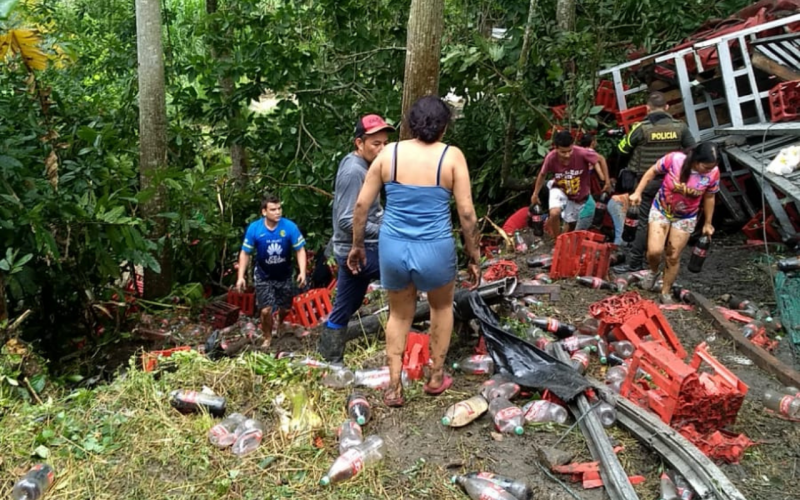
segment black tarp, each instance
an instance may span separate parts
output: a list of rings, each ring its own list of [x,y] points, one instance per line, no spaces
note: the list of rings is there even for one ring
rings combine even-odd
[[[496,315],[477,293],[472,293],[468,299],[473,313],[480,323],[487,349],[495,363],[496,371],[507,375],[521,386],[540,389],[547,389],[566,402],[570,401],[576,396],[590,386],[587,380],[571,367],[563,363],[529,343],[504,330],[501,326]]]

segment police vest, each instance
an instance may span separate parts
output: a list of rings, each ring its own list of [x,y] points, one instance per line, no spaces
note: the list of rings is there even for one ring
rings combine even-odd
[[[628,168],[638,173],[643,173],[665,155],[682,149],[681,136],[684,125],[678,120],[671,119],[662,121],[655,125],[648,120],[643,121],[640,126],[643,139],[641,143],[635,147]]]

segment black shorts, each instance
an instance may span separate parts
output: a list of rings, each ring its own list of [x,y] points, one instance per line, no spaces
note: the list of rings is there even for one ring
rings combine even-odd
[[[260,310],[268,307],[287,310],[291,308],[293,299],[295,295],[295,288],[292,279],[290,278],[286,280],[255,280],[255,289],[257,306]]]

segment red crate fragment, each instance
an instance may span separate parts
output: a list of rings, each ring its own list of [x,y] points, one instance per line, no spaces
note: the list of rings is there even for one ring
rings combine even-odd
[[[203,309],[202,315],[202,319],[206,322],[210,324],[216,329],[220,329],[232,325],[238,321],[240,311],[239,307],[227,303],[222,301],[217,301],[206,305]]]
[[[233,289],[229,290],[226,297],[227,303],[239,307],[241,313],[247,316],[253,316],[255,309],[255,295],[254,290],[251,288],[244,292],[239,292]]]
[[[161,350],[142,353],[141,359],[143,372],[153,372],[157,367],[160,359],[169,357],[176,352],[185,351],[191,351],[191,346],[182,346],[165,350]]]
[[[631,342],[637,347],[647,339],[661,343],[663,347],[670,349],[678,358],[685,359],[687,354],[667,320],[663,315],[659,307],[655,302],[648,300],[643,300],[636,305],[637,313],[630,317],[614,331],[615,336],[619,341],[623,338]]]
[[[626,132],[629,132],[632,125],[643,120],[647,115],[647,105],[641,105],[622,111],[618,111],[616,114],[617,123],[624,128]]]
[[[428,334],[416,332],[409,332],[406,341],[406,348],[403,357],[403,367],[410,380],[420,380],[423,375],[423,369],[430,361],[430,354],[429,349],[430,337]]]
[[[553,115],[556,119],[557,120],[563,120],[565,116],[567,111],[567,107],[565,103],[561,105],[555,106],[550,108]]]
[[[307,328],[315,328],[323,319],[328,316],[332,310],[332,305],[330,299],[330,290],[327,288],[317,288],[294,297],[292,309],[285,319],[288,322],[301,325]]]
[[[558,236],[553,254],[553,262],[550,273],[551,278],[556,279],[579,276],[593,276],[603,279],[607,279],[611,254],[616,246],[609,243],[602,243],[605,238],[603,235],[589,231],[572,231]]]
[[[800,80],[797,80],[780,83],[771,89],[768,96],[772,122],[790,121],[797,120],[800,116]]]
[[[763,210],[759,210],[750,221],[747,222],[742,229],[742,232],[750,239],[763,239],[765,224]],[[766,217],[766,236],[768,241],[781,242],[782,238],[776,228],[776,221],[774,215],[771,214]]]

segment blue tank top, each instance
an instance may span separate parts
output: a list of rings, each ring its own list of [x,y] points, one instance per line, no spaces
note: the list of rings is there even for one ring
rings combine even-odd
[[[381,235],[397,238],[412,240],[436,240],[446,238],[452,238],[452,226],[450,208],[451,191],[440,185],[441,170],[444,157],[450,145],[444,149],[438,164],[436,178],[436,186],[427,186],[405,185],[396,181],[397,157],[398,144],[396,143],[392,158],[390,182],[386,184],[386,201],[381,229]]]

